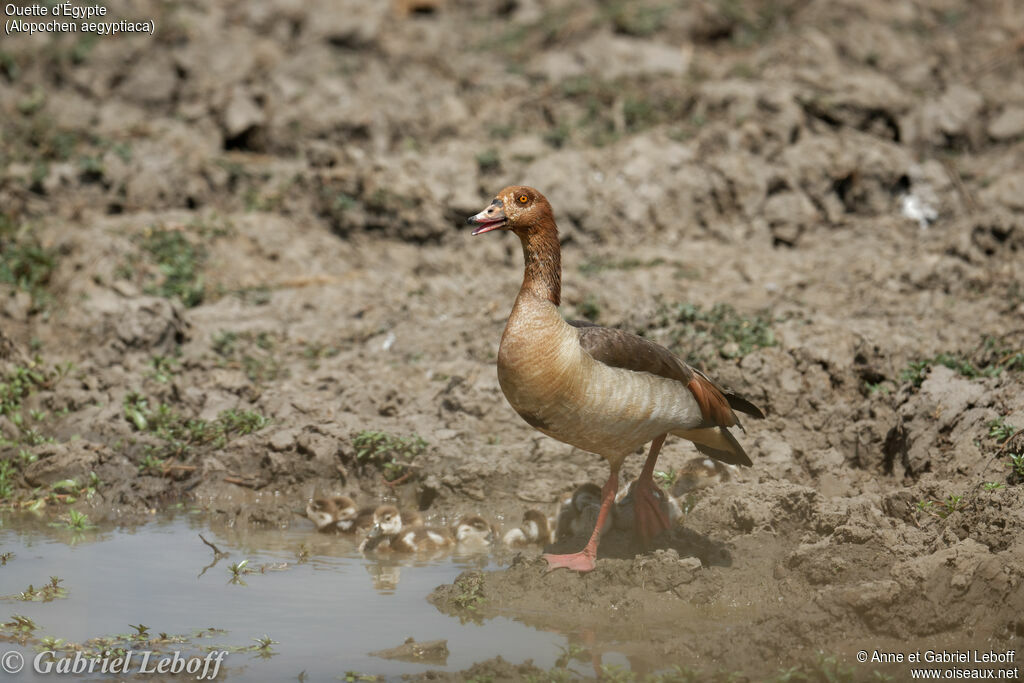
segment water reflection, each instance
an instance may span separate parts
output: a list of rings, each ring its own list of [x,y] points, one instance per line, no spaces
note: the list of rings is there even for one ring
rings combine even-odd
[[[386,595],[394,593],[398,586],[401,576],[401,569],[399,565],[384,560],[380,560],[375,564],[368,564],[364,567],[368,574],[370,574],[373,586],[378,592]]]
[[[176,639],[159,647],[194,654],[214,646],[232,651],[224,666],[228,675],[272,680],[292,679],[304,669],[309,680],[334,680],[353,669],[390,678],[441,667],[452,672],[498,655],[517,663],[531,658],[541,666],[552,665],[565,636],[538,631],[511,619],[497,618],[480,625],[464,624],[435,610],[425,599],[437,585],[451,582],[465,569],[501,566],[511,558],[484,548],[458,547],[440,555],[361,556],[351,538],[317,533],[310,524],[291,529],[255,529],[213,525],[204,517],[183,512],[151,519],[147,524],[128,523],[75,533],[49,526],[46,519],[22,513],[0,513],[0,554],[12,552],[0,575],[3,586],[0,608],[30,618],[36,627],[19,646],[17,638],[8,643],[30,661],[44,637],[57,639],[70,648],[90,643],[134,644],[132,625],[147,625],[151,638],[164,632]],[[381,659],[368,654],[400,646],[408,636],[420,641],[447,640],[450,653],[445,665]],[[50,576],[58,576],[67,596],[50,602],[17,600],[17,594],[31,584],[42,587]],[[264,661],[255,641],[265,635],[276,642],[269,651],[275,655]],[[243,583],[232,584],[230,566],[246,561]],[[360,626],[338,640],[339,616]],[[14,635],[1,625],[0,639]]]
[[[311,679],[333,680],[351,669],[392,678],[440,667],[453,672],[498,655],[511,662],[530,660],[544,669],[563,664],[581,676],[596,676],[602,666],[613,665],[640,671],[656,670],[643,634],[624,634],[612,625],[605,629],[555,629],[543,613],[522,622],[503,617],[459,619],[441,613],[425,599],[437,585],[450,584],[465,570],[505,567],[517,553],[500,544],[463,543],[437,554],[358,553],[359,537],[317,533],[311,524],[283,530],[215,526],[202,516],[184,513],[152,519],[148,524],[128,523],[74,534],[48,524],[44,518],[14,513],[0,514],[0,553],[13,552],[0,574],[4,587],[0,607],[31,619],[38,626],[27,638],[10,642],[30,660],[44,636],[63,640],[66,645],[106,642],[133,644],[131,624],[148,626],[151,634],[166,633],[180,639],[161,647],[195,654],[215,646],[233,651],[225,665],[228,675],[269,679],[292,679],[303,669]],[[418,663],[370,655],[398,647],[411,636],[419,643],[445,639],[450,652],[445,664]],[[58,576],[67,595],[49,602],[17,600],[17,594],[31,584],[42,587],[50,576]],[[338,640],[339,618],[359,626]],[[266,636],[277,642],[262,652],[254,642]],[[230,567],[247,563],[234,583]],[[0,637],[12,637],[7,628]]]

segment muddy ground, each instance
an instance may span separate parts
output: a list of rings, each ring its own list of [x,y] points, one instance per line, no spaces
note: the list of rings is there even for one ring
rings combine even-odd
[[[470,619],[511,614],[541,628],[580,629],[584,651],[614,640],[641,675],[679,665],[687,672],[760,678],[791,666],[811,680],[829,667],[859,680],[875,670],[852,660],[855,650],[963,647],[1017,648],[1024,633],[1024,440],[1010,436],[1024,421],[1024,11],[1016,1],[702,0],[693,3],[502,0],[336,3],[137,2],[131,15],[157,21],[156,37],[6,36],[0,44],[0,327],[2,504],[118,521],[187,500],[234,524],[309,524],[293,512],[317,489],[415,502],[437,521],[474,510],[514,525],[526,506],[549,507],[579,483],[604,480],[605,463],[533,432],[503,401],[494,369],[498,339],[521,276],[520,248],[508,234],[470,238],[463,221],[507,183],[534,184],[551,199],[564,240],[564,314],[637,331],[669,346],[766,409],[742,439],[756,466],[690,495],[684,525],[654,554],[603,560],[592,575],[544,574],[530,552],[505,571],[466,577],[431,596],[439,608]],[[517,663],[485,662],[462,678],[555,676]],[[691,445],[668,442],[659,465],[670,474],[694,456]]]

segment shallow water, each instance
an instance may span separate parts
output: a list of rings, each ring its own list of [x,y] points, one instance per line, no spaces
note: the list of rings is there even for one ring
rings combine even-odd
[[[0,641],[0,654],[13,649],[25,656],[25,668],[19,676],[3,675],[4,680],[40,680],[53,677],[29,674],[39,637],[50,636],[78,643],[94,637],[134,632],[131,625],[148,625],[149,633],[188,634],[210,627],[227,630],[182,645],[160,644],[160,651],[204,655],[203,646],[248,647],[265,634],[276,641],[269,658],[252,651],[228,653],[219,680],[292,680],[304,671],[308,681],[336,680],[348,670],[391,677],[433,669],[457,670],[498,655],[516,664],[531,658],[539,667],[551,667],[568,642],[566,634],[539,631],[507,618],[491,619],[479,626],[443,615],[424,599],[438,584],[449,583],[464,569],[499,565],[485,554],[402,561],[366,559],[345,539],[317,534],[312,529],[262,530],[210,527],[204,519],[183,513],[134,527],[106,528],[72,533],[25,514],[0,516],[0,552],[15,554],[0,570],[0,622],[8,622],[14,614],[30,617],[38,626],[34,641],[24,645]],[[413,663],[377,658],[367,653],[400,645],[408,636],[420,641],[447,639],[450,653],[445,662]],[[30,584],[38,588],[52,576],[59,576],[68,597],[47,602],[30,602],[16,599]],[[245,558],[250,568],[271,565],[266,572],[243,575],[243,583],[232,583],[229,565]],[[210,567],[214,552],[198,538],[199,533],[231,555]],[[142,642],[133,651],[156,649]],[[196,677],[185,674],[176,680],[190,680]],[[308,554],[299,561],[300,548]],[[137,670],[138,654],[131,670]]]

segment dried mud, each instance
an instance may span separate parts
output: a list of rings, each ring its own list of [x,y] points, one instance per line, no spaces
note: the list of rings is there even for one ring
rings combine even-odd
[[[514,524],[525,507],[549,507],[577,485],[606,476],[604,461],[538,435],[506,406],[493,371],[497,342],[522,273],[518,245],[501,233],[470,239],[461,222],[506,183],[534,184],[551,199],[564,238],[564,314],[638,331],[672,347],[766,409],[769,418],[745,425],[754,467],[693,494],[682,526],[655,553],[601,560],[593,574],[546,573],[533,555],[475,579],[483,599],[474,611],[458,605],[459,581],[430,597],[440,609],[471,619],[508,614],[539,627],[583,631],[595,653],[612,641],[641,674],[675,665],[760,677],[824,651],[846,658],[855,650],[939,643],[1018,646],[1024,631],[1024,490],[1008,459],[1024,445],[992,435],[995,421],[1024,428],[1024,284],[1024,11],[1016,2],[694,2],[680,9],[657,3],[506,2],[300,3],[273,0],[259,3],[135,3],[131,12],[158,20],[157,37],[4,39],[0,63],[3,152],[0,241],[9,254],[32,239],[55,263],[36,287],[0,282],[0,367],[8,378],[38,355],[41,373],[12,414],[0,415],[0,456],[12,464],[10,505],[31,504],[62,480],[99,478],[95,493],[72,504],[95,519],[129,517],[187,499],[236,524],[309,524],[294,513],[315,489],[399,498],[441,521],[472,510]],[[365,430],[421,437],[428,445],[393,487],[353,442]],[[169,438],[157,429],[161,403],[179,420],[202,419],[215,431]],[[525,678],[539,673],[526,664],[489,661],[457,677]],[[659,467],[677,470],[694,455],[687,443],[669,441]],[[728,339],[706,315],[718,303],[741,323]],[[228,421],[245,413],[270,420],[243,427]],[[756,341],[742,337],[756,319],[768,332]],[[907,217],[915,204],[934,210],[930,218]],[[68,506],[51,496],[47,513],[58,515]]]

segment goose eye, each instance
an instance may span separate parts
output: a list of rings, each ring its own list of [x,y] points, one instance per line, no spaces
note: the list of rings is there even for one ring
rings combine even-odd
[[[524,194],[523,194],[518,197],[518,201],[522,204],[526,204],[529,200],[528,196]]]

